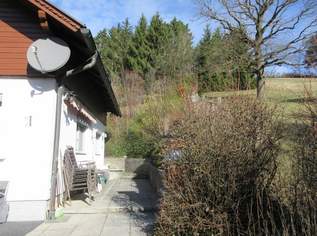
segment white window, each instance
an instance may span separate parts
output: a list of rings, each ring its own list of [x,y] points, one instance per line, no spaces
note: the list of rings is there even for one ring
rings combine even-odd
[[[96,132],[96,136],[95,147],[95,153],[96,155],[100,155],[101,154],[102,142],[101,144],[102,140],[102,136],[101,133]]]
[[[76,140],[76,152],[83,153],[85,152],[85,136],[87,135],[85,135],[87,128],[86,126],[80,123],[77,123]]]

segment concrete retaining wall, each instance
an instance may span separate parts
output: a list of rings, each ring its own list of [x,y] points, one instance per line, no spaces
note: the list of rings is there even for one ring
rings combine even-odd
[[[111,171],[111,169],[116,170],[123,170],[124,172],[125,168],[126,158],[124,157],[107,157],[105,160],[106,165],[108,165],[108,167]]]
[[[147,160],[144,159],[128,158],[125,161],[125,171],[128,172],[136,174],[136,178],[148,178],[149,174],[149,170],[150,164]]]
[[[152,186],[156,192],[160,195],[163,189],[163,183],[162,178],[163,172],[154,166],[148,161],[143,159],[127,158],[125,162],[126,172],[134,173],[136,174],[136,178],[148,178]]]
[[[110,179],[119,178],[122,174],[123,171],[130,173],[134,173],[135,174],[135,178],[148,178],[151,184],[154,189],[159,195],[162,193],[163,187],[163,180],[162,182],[163,171],[158,169],[154,166],[147,160],[143,159],[131,158],[124,158],[126,157],[120,158],[115,158],[107,157],[106,160],[106,165],[108,165],[110,173]]]

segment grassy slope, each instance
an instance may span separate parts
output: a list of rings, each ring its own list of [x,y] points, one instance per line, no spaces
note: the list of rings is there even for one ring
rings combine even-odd
[[[287,78],[269,78],[266,80],[265,95],[265,99],[271,103],[276,104],[285,110],[286,114],[290,115],[303,107],[303,100],[305,96],[305,91],[306,89],[310,90],[317,95],[317,79]],[[219,97],[226,97],[236,95],[254,95],[255,97],[256,91],[254,90],[248,90],[244,91],[212,92],[206,93],[203,96],[208,99],[211,99]]]
[[[285,78],[281,79],[267,79],[266,86],[266,90],[265,92],[267,101],[271,102],[285,109],[286,115],[291,115],[292,113],[300,111],[303,107],[303,103],[305,96],[305,91],[311,91],[315,95],[317,95],[317,79],[311,79],[289,78]]]
[[[312,93],[315,97],[317,94],[317,79],[311,78],[313,79],[289,78],[284,78],[282,79],[267,79],[266,88],[265,92],[267,101],[277,105],[278,107],[283,109],[285,116],[285,135],[281,143],[281,151],[279,159],[279,168],[280,180],[287,184],[292,177],[291,168],[292,170],[292,162],[291,160],[294,154],[293,151],[295,135],[294,132],[297,126],[296,123],[296,113],[299,113],[305,109],[304,105],[305,93],[308,91]]]
[[[291,172],[291,167],[292,163],[289,159],[293,156],[292,148],[294,144],[292,139],[295,138],[294,132],[295,124],[296,120],[293,115],[297,112],[299,112],[304,109],[304,103],[305,93],[308,89],[313,95],[317,96],[317,79],[315,78],[310,79],[294,78],[268,78],[266,81],[265,94],[265,98],[268,102],[278,106],[282,110],[285,115],[285,136],[282,140],[281,145],[282,150],[281,151],[279,161],[280,162],[279,166],[280,180],[286,183],[289,181],[292,175]],[[229,91],[231,92],[211,92],[204,95],[208,99],[212,99],[216,97],[225,97],[234,95],[236,92]],[[240,91],[240,95],[250,95],[255,94],[254,90],[246,91],[241,93]]]

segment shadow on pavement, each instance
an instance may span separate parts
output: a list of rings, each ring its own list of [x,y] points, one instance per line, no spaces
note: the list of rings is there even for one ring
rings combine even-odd
[[[155,219],[155,215],[157,211],[158,197],[154,190],[150,184],[149,180],[142,176],[135,176],[137,177],[128,180],[122,179],[123,185],[112,194],[114,194],[111,199],[114,203],[122,209],[126,209],[126,214],[128,214],[132,221],[134,226],[138,227],[140,230],[148,235],[152,235],[154,229]],[[125,186],[125,182],[129,184],[129,186]]]
[[[3,236],[23,236],[32,231],[36,228],[41,224],[44,222],[40,221],[37,221],[33,222],[9,222],[2,224],[0,224],[0,235]]]

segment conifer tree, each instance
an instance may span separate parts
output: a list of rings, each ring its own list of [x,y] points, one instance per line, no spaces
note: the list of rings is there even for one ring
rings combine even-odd
[[[133,47],[131,47],[130,52],[130,63],[134,71],[135,71],[140,74],[144,79],[146,74],[150,71],[151,67],[149,60],[151,51],[147,39],[147,29],[148,31],[147,21],[144,15],[142,15],[137,26],[136,26],[133,38]]]
[[[251,68],[252,62],[249,56],[249,46],[241,39],[244,32],[243,29],[236,29],[236,30],[226,34],[222,34],[219,28],[212,34],[208,26],[205,30],[205,32],[196,50],[196,67],[199,83],[199,88],[200,92],[211,91],[234,90],[253,88],[255,84],[252,80],[251,75],[252,73]]]
[[[105,67],[111,74],[114,74],[114,62],[112,53],[112,49],[109,47],[111,39],[109,33],[109,31],[105,29],[103,29],[103,30],[99,32],[95,39],[97,47]]]
[[[180,21],[175,18],[168,24],[169,30],[169,36],[166,47],[165,68],[166,73],[171,79],[180,78],[191,76],[193,63],[192,35],[187,25]]]
[[[207,62],[207,54],[205,50],[207,49],[209,44],[211,41],[212,33],[209,25],[207,25],[204,30],[203,36],[198,45],[196,48],[196,66],[198,75],[204,76],[202,75],[206,72],[205,70],[205,66]]]
[[[211,64],[214,65],[220,58],[215,61],[213,57],[211,57],[215,54],[211,51],[219,47],[222,37],[219,29],[212,33],[209,25],[207,25],[204,30],[203,36],[198,45],[196,49],[196,71],[198,76],[199,88],[200,92],[211,90],[217,90],[215,87],[215,81],[214,83],[215,77],[211,75],[215,73],[214,69],[210,68]]]
[[[103,30],[99,33],[95,39],[99,50],[100,50],[101,56],[105,65],[113,75],[117,75],[123,80],[125,76],[125,71],[132,70],[131,60],[130,53],[133,46],[132,37],[133,39],[133,32],[132,27],[127,18],[124,22],[120,23],[115,27],[112,27],[109,31]]]
[[[118,26],[119,33],[118,37],[119,35],[118,42],[120,51],[121,61],[120,71],[119,72],[121,76],[124,76],[125,71],[130,70],[132,70],[131,62],[131,58],[129,54],[131,50],[131,47],[133,47],[133,42],[132,40],[133,36],[133,32],[132,27],[129,22],[128,18],[126,18],[124,22]]]
[[[162,58],[165,53],[166,47],[169,31],[167,24],[163,21],[158,12],[152,18],[148,29],[147,40],[149,44],[150,51],[150,55],[149,62],[151,65],[155,70],[159,70],[159,65],[161,62]]]

